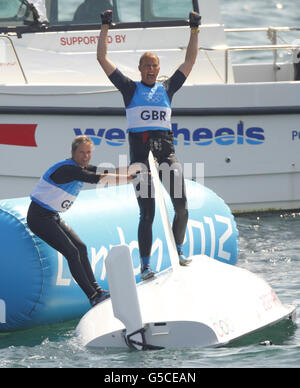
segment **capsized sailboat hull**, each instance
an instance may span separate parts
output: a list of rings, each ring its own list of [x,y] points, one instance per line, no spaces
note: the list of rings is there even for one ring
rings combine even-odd
[[[138,284],[137,289],[145,332],[146,343],[157,347],[167,348],[221,346],[285,319],[293,319],[295,314],[295,307],[282,304],[270,286],[263,279],[244,269],[217,262],[204,255],[196,255],[189,266],[179,268],[174,272],[170,269],[151,280]],[[114,316],[110,300],[106,300],[92,309],[82,318],[77,327],[76,333],[83,345],[91,348],[114,347],[127,347],[125,339],[125,326]]]

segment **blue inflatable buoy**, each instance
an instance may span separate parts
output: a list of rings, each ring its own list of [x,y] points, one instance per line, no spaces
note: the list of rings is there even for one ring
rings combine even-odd
[[[90,307],[87,298],[72,278],[66,260],[56,251],[33,234],[28,227],[26,221],[27,210],[30,203],[30,198],[0,200],[0,332],[30,328],[38,325],[55,323],[80,318]],[[112,245],[127,244],[131,252],[137,282],[141,281],[139,267],[140,263],[137,239],[137,229],[139,217],[139,212],[132,184],[113,187],[82,191],[72,208],[62,216],[70,225],[87,245],[90,260],[97,282],[104,288],[108,289],[104,260]],[[189,209],[189,220],[183,250],[185,255],[204,254],[226,263],[235,265],[238,257],[238,234],[235,222],[230,210],[221,198],[210,190],[199,184],[191,181],[186,181],[186,186]],[[168,250],[158,206],[153,227],[152,268],[159,272],[170,266]],[[171,221],[173,217],[173,209],[170,199],[166,196],[167,207]]]

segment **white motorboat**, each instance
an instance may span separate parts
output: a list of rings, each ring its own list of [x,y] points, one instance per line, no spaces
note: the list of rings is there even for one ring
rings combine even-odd
[[[32,0],[39,12],[25,0],[1,0],[0,16],[0,198],[18,197],[28,195],[37,179],[50,164],[65,157],[71,141],[77,134],[88,134],[95,143],[94,163],[104,162],[118,166],[128,163],[125,111],[120,93],[111,85],[96,60],[96,47],[99,33],[100,11],[113,7],[115,25],[110,29],[109,40],[110,57],[124,73],[133,79],[139,80],[137,63],[141,53],[147,50],[157,53],[161,60],[161,79],[169,76],[182,63],[189,35],[188,14],[198,2],[190,0],[140,0],[128,9],[127,1],[63,0]],[[228,46],[226,35],[235,31],[223,28],[218,0],[199,0],[202,23],[199,39],[199,53],[196,65],[184,86],[174,97],[172,127],[175,137],[178,158],[184,164],[187,178],[204,179],[204,183],[227,202],[233,211],[276,209],[292,209],[300,206],[300,158],[298,150],[300,138],[300,109],[299,100],[300,94],[298,46],[294,41],[287,44],[278,44],[277,36],[291,30],[297,32],[298,28],[268,28],[259,30],[271,37],[271,44],[236,47]],[[274,52],[274,60],[269,63],[232,64],[231,53],[237,50],[265,50]],[[281,63],[278,54],[286,51],[294,53]],[[201,164],[204,168],[195,168]]]

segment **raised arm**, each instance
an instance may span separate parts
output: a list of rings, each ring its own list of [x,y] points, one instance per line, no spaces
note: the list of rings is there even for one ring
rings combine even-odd
[[[189,21],[191,29],[190,32],[190,37],[186,52],[186,55],[184,63],[180,66],[178,70],[180,70],[187,78],[190,73],[196,61],[197,56],[198,52],[198,40],[199,26],[201,23],[201,17],[198,13],[194,12],[190,12],[190,19]]]
[[[101,14],[101,16],[102,22],[100,36],[99,37],[97,49],[97,59],[107,76],[110,76],[116,69],[116,65],[114,64],[108,59],[107,54],[107,46],[108,48],[107,38],[109,27],[112,22],[112,10],[108,10]]]

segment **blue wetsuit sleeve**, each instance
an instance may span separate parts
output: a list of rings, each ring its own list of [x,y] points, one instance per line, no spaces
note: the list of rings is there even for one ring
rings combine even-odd
[[[170,78],[163,82],[164,87],[168,95],[170,102],[171,102],[174,95],[182,86],[184,83],[186,79],[185,75],[179,70],[177,70]]]
[[[122,94],[125,106],[126,107],[129,105],[132,99],[135,92],[136,86],[135,82],[121,73],[119,69],[116,69],[109,77],[110,80],[114,85],[121,93]]]
[[[70,165],[64,165],[59,168],[51,175],[51,179],[57,184],[62,184],[69,183],[73,181],[80,181],[88,183],[95,184],[99,182],[100,176],[99,174],[96,174],[97,167],[89,165],[88,167],[82,168],[78,166]]]

